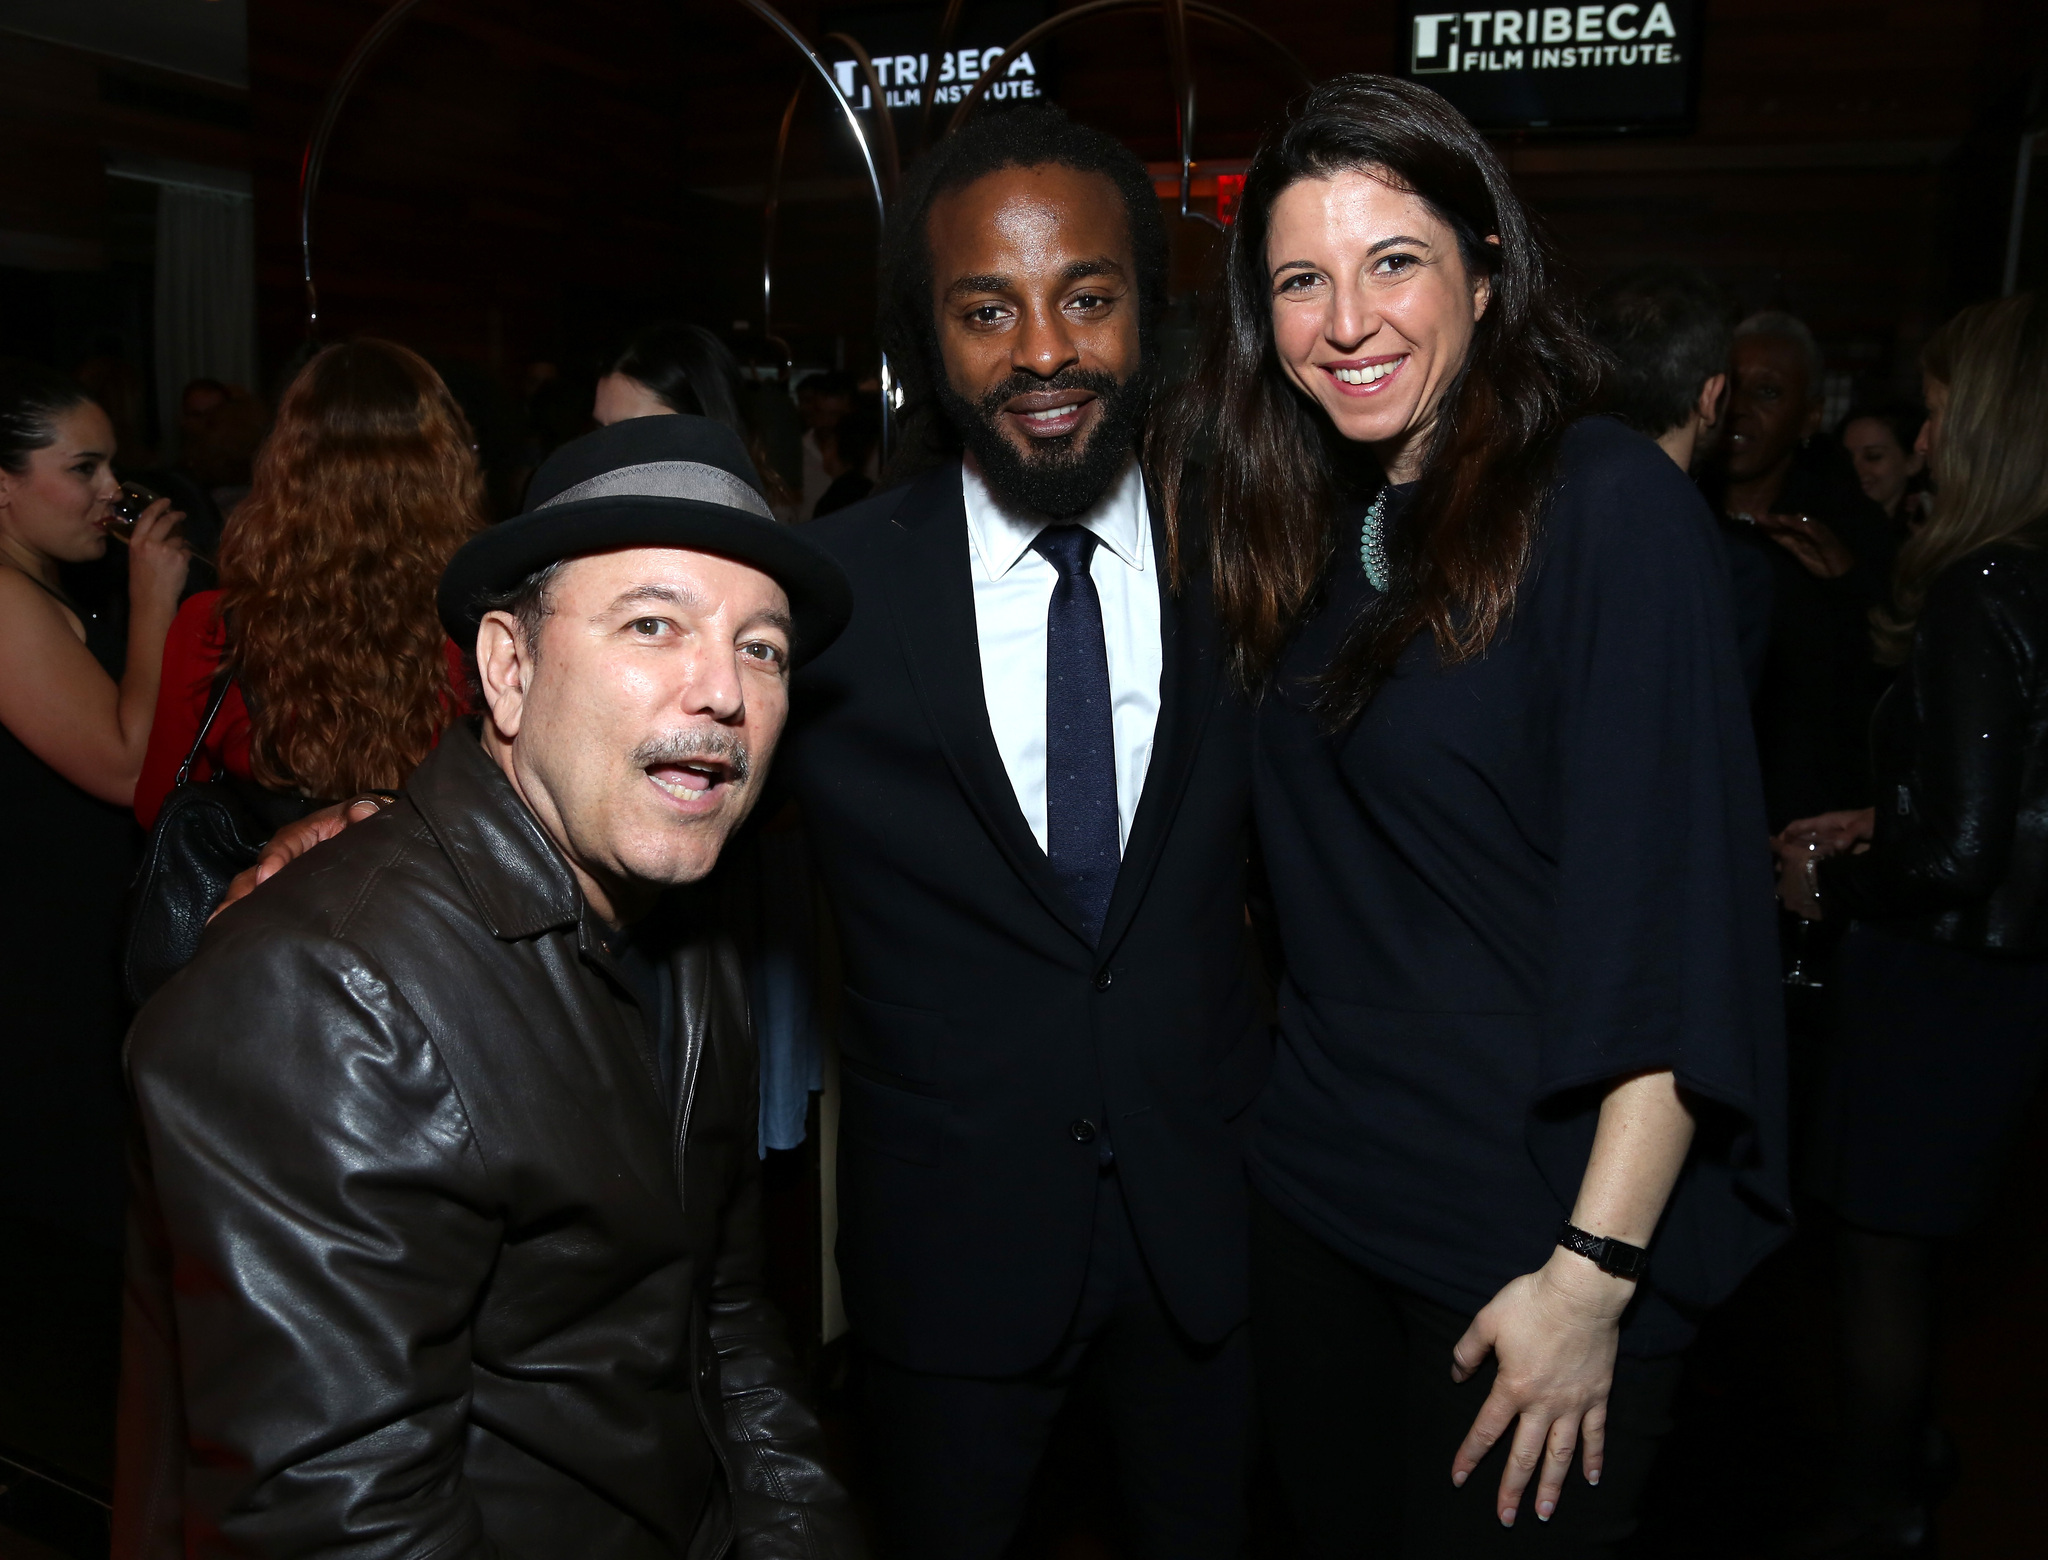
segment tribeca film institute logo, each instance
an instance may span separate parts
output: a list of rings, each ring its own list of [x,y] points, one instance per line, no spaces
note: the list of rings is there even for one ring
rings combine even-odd
[[[1413,18],[1410,71],[1414,75],[1480,72],[1675,65],[1683,61],[1676,44],[1677,31],[1669,5],[1660,0],[1645,7],[1634,3],[1420,14]]]
[[[972,47],[950,50],[940,57],[939,84],[933,92],[934,103],[942,105],[961,102],[982,75],[992,69],[1004,52],[1003,45],[977,49]],[[873,56],[872,61],[890,109],[916,108],[920,103],[922,85],[931,78],[930,53]],[[1010,63],[1003,80],[992,82],[983,96],[992,101],[1042,96],[1035,65],[1028,50]],[[868,110],[876,106],[854,60],[847,58],[831,62],[841,93],[855,110]]]

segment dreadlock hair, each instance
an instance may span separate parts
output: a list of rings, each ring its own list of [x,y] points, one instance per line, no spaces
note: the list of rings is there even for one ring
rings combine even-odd
[[[960,453],[963,444],[937,398],[945,373],[937,337],[927,219],[934,201],[1001,169],[1053,165],[1107,177],[1123,199],[1136,266],[1142,362],[1151,364],[1158,320],[1166,299],[1168,271],[1167,240],[1150,174],[1128,147],[1103,132],[1076,123],[1053,104],[1038,102],[982,113],[936,146],[908,171],[884,229],[879,266],[878,335],[903,393],[897,417],[897,443],[884,482],[897,483]]]

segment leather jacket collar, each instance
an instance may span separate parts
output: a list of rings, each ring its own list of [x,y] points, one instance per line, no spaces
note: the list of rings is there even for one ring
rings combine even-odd
[[[581,922],[586,903],[572,870],[495,760],[484,750],[474,722],[451,728],[435,751],[415,771],[406,792],[441,846],[493,934],[502,940],[520,940]]]

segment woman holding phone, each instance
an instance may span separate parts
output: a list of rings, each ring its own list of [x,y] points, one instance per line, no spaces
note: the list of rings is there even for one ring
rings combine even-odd
[[[1297,105],[1251,163],[1202,360],[1158,451],[1177,570],[1206,569],[1241,682],[1258,697],[1253,801],[1285,962],[1275,1064],[1253,1143],[1253,1348],[1277,1465],[1309,1556],[1611,1555],[1630,1533],[1693,1326],[1785,1232],[1782,1049],[1763,808],[1718,539],[1698,492],[1652,443],[1611,420],[1577,415],[1594,378],[1595,354],[1549,291],[1541,248],[1495,153],[1453,108],[1423,86],[1355,75],[1322,84]]]
[[[140,511],[129,532],[127,628],[79,609],[64,591],[60,566],[102,557],[123,523],[113,508],[122,488],[111,472],[116,440],[107,413],[76,382],[31,362],[0,359],[0,807],[13,824],[0,887],[0,1173],[0,1199],[13,1211],[107,1243],[117,1242],[121,1189],[118,1045],[124,1014],[116,978],[116,939],[136,835],[127,814],[146,749],[164,649],[190,555],[174,529],[182,517],[159,499]]]

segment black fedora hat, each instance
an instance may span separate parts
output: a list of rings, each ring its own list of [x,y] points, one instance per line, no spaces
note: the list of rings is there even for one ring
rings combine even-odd
[[[664,415],[625,420],[577,438],[550,454],[531,481],[525,511],[472,537],[451,560],[439,584],[437,609],[456,644],[471,648],[489,596],[513,588],[538,570],[568,557],[621,548],[674,547],[716,554],[751,565],[779,582],[789,599],[794,626],[793,657],[804,660],[828,647],[852,614],[852,587],[837,563],[796,528],[777,522],[761,492],[757,472],[738,435],[723,425],[694,415]]]

